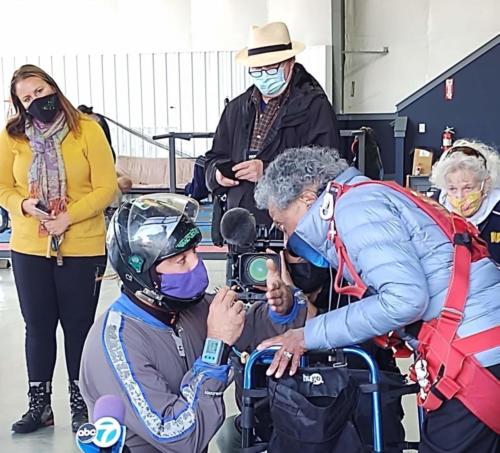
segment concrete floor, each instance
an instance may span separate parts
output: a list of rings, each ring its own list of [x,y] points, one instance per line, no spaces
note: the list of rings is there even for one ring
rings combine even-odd
[[[67,392],[67,381],[64,357],[62,331],[58,331],[58,356],[53,385],[53,406],[56,425],[28,435],[13,435],[10,430],[11,424],[25,412],[27,407],[27,389],[24,353],[24,326],[19,307],[11,269],[0,269],[0,428],[0,453],[65,453],[78,452],[70,426],[69,406]],[[98,313],[103,312],[116,297],[119,291],[117,281],[103,281]],[[407,438],[411,440],[418,438],[416,431],[416,413],[414,400],[411,396],[405,398],[405,403]],[[225,271],[223,262],[206,261],[212,288],[223,284]],[[229,389],[226,395],[226,412],[228,416],[236,413],[233,390]],[[218,453],[218,449],[211,445],[208,453]]]

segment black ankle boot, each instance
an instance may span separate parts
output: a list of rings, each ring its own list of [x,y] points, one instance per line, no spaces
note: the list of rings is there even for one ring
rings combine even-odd
[[[22,417],[22,418],[12,425],[12,430],[16,433],[29,433],[35,431],[40,428],[54,425],[54,418],[51,406],[51,382],[41,382],[39,383],[30,383],[28,395],[29,397],[29,409]]]
[[[87,407],[79,390],[78,381],[70,381],[69,384],[70,401],[71,415],[72,420],[71,423],[73,432],[77,432],[78,428],[83,424],[88,422],[88,412]]]

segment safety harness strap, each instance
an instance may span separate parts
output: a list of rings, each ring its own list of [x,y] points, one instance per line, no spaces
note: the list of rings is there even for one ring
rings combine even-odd
[[[500,419],[497,412],[500,405],[500,382],[472,356],[477,353],[499,345],[500,327],[492,328],[465,338],[457,338],[456,333],[463,318],[469,287],[471,263],[488,256],[487,246],[479,237],[477,229],[460,216],[449,212],[433,201],[407,190],[395,183],[379,181],[367,181],[352,185],[341,185],[332,181],[328,186],[327,193],[334,201],[334,206],[349,189],[368,184],[379,184],[384,185],[404,194],[435,221],[454,246],[453,261],[450,282],[441,313],[436,319],[423,323],[418,336],[419,346],[420,375],[418,381],[422,388],[418,398],[419,405],[430,411],[439,408],[444,401],[456,397],[473,413],[490,428],[500,434]],[[334,283],[335,289],[338,293],[352,295],[361,299],[366,291],[367,287],[358,274],[335,227],[334,209],[331,210],[329,239],[335,244],[338,260],[338,268]],[[374,340],[378,345],[393,348],[398,344],[393,336],[378,336]],[[355,284],[340,287],[344,271],[345,265]],[[415,368],[411,374],[416,375]]]

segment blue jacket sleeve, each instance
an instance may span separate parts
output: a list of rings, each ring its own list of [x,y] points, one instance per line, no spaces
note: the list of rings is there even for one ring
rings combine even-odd
[[[337,229],[347,249],[349,256],[358,272],[372,294],[359,301],[306,322],[305,330],[305,340],[307,349],[332,348],[355,344],[402,327],[420,319],[429,302],[429,293],[426,277],[412,242],[411,226],[402,221],[400,209],[404,208],[385,194],[386,190],[366,186],[350,190],[338,203],[335,214]]]

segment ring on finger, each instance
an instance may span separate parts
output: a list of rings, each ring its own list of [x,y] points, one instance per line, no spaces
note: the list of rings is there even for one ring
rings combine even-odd
[[[293,356],[293,353],[292,353],[288,351],[284,351],[283,354],[283,355],[287,360],[291,360]]]

